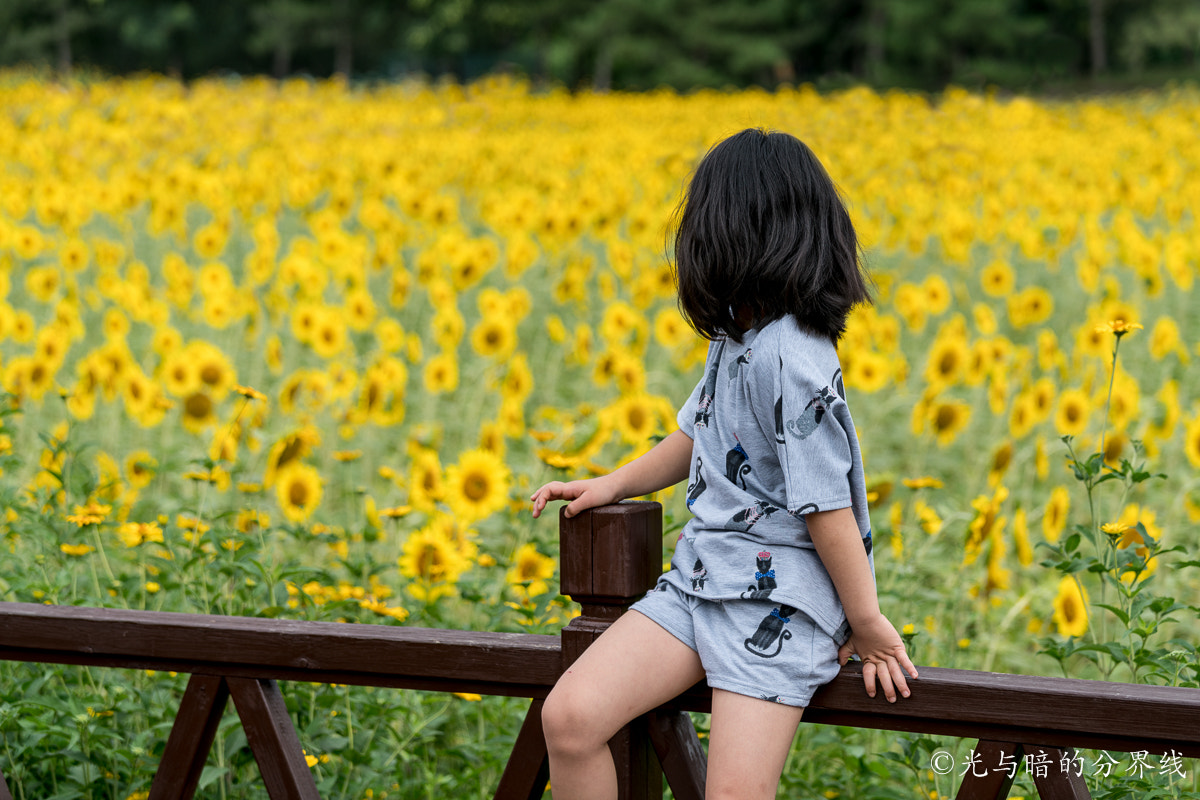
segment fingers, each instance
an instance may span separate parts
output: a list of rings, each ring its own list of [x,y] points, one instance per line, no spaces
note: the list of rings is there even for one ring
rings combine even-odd
[[[560,482],[551,482],[541,487],[531,496],[532,506],[532,517],[538,518],[549,501],[565,498],[567,485]]]
[[[876,664],[872,661],[863,661],[863,677],[866,690],[869,697],[874,698],[876,693]]]
[[[891,676],[891,681],[902,697],[909,697],[910,693],[904,673],[898,660],[891,660],[888,664],[888,670]]]
[[[844,666],[855,652],[855,651],[852,641],[849,640],[838,649],[838,660],[839,666]]]
[[[564,512],[565,516],[570,518],[580,511],[593,505],[585,500],[585,496],[588,492],[588,488],[580,482],[565,483],[557,481],[543,485],[531,496],[532,506],[532,517],[538,518],[548,503],[555,500],[571,500]]]
[[[863,667],[863,678],[868,696],[874,698],[877,686],[882,689],[887,702],[895,702],[898,695],[906,698],[912,695],[905,676],[917,677],[917,671],[908,658],[907,653],[902,652],[899,656],[890,656],[880,659],[873,658],[864,660]]]

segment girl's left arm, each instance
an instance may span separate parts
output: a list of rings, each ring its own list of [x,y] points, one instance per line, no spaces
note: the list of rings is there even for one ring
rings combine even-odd
[[[569,500],[564,515],[569,518],[586,509],[617,502],[623,499],[647,495],[678,483],[688,477],[693,446],[693,439],[680,430],[676,430],[648,452],[608,474],[597,478],[567,482],[554,481],[541,487],[531,496],[533,517],[538,517],[549,501]]]
[[[904,672],[914,679],[918,674],[908,655],[902,639],[892,624],[879,610],[875,583],[860,532],[852,510],[848,508],[811,513],[804,517],[809,533],[820,557],[833,582],[851,628],[851,638],[839,651],[839,660],[843,665],[851,653],[857,654],[864,663],[863,675],[868,695],[874,697],[877,679],[888,701],[895,702],[897,689],[904,698],[910,695]]]

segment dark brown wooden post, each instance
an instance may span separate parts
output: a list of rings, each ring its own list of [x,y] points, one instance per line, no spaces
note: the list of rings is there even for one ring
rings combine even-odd
[[[229,690],[224,678],[220,676],[195,674],[191,676],[149,793],[150,800],[190,800],[194,795],[229,696]]]
[[[1047,769],[1034,772],[1034,783],[1041,800],[1090,800],[1091,796],[1081,772],[1074,771],[1070,767],[1077,757],[1073,748],[1058,748],[1035,745],[1025,745],[1025,752],[1034,758],[1036,763],[1044,764]]]
[[[278,685],[275,680],[226,677],[226,682],[233,701],[271,800],[320,800],[316,786]]]
[[[1024,750],[1022,744],[980,740],[973,751],[973,763],[965,769],[964,778],[956,795],[956,800],[1003,800],[1007,797],[1024,754]]]
[[[13,797],[10,791],[2,773],[0,773],[0,800],[13,800]]]
[[[663,568],[662,517],[660,503],[643,501],[623,503],[591,509],[569,519],[560,513],[561,592],[581,604],[581,613],[562,632],[563,669],[568,668],[591,643],[618,617],[653,587]],[[654,750],[647,720],[643,718],[635,721],[609,742],[617,766],[620,800],[642,800],[662,797],[662,770]]]

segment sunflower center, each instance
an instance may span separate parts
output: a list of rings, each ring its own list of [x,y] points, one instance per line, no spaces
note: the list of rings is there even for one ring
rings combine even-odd
[[[479,502],[488,496],[490,484],[486,476],[478,473],[474,473],[467,476],[463,484],[463,492],[466,497],[474,502]]]
[[[289,487],[288,494],[289,501],[293,506],[303,507],[308,504],[309,496],[309,491],[307,485],[301,481],[293,481]]]
[[[213,405],[211,399],[205,394],[201,393],[197,393],[190,396],[185,400],[184,407],[186,415],[195,419],[206,419],[212,412]]]

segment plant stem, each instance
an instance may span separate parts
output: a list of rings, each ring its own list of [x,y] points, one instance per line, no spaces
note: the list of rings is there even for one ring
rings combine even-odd
[[[1119,347],[1121,339],[1121,335],[1117,333],[1113,351],[1112,360],[1110,370],[1110,380],[1106,400],[1104,415],[1102,422],[1102,434],[1101,443],[1099,451],[1101,455],[1101,467],[1103,467],[1106,443],[1107,421],[1111,403],[1111,399],[1114,386]]]

